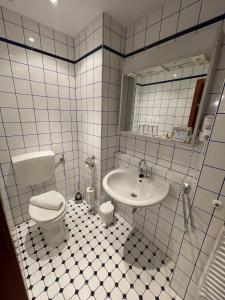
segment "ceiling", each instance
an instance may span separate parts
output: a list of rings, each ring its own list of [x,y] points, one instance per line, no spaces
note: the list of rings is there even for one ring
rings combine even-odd
[[[156,9],[169,0],[51,0],[54,2],[58,2],[56,5],[52,4],[50,0],[0,0],[0,5],[13,10],[20,14],[30,18],[40,23],[72,36],[74,36],[98,15],[103,12],[108,13],[113,18],[125,26],[131,24],[150,11]]]

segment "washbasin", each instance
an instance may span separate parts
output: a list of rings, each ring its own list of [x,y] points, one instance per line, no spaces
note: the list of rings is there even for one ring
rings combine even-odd
[[[107,194],[117,201],[134,207],[144,207],[156,204],[164,200],[168,194],[170,186],[168,182],[165,181],[157,176],[153,176],[150,178],[139,178],[139,172],[133,169],[128,168],[128,169],[119,168],[113,170],[106,175],[103,180],[103,187]]]

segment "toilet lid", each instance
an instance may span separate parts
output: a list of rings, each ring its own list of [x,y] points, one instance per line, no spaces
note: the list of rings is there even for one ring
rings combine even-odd
[[[61,200],[63,197],[63,204],[59,210],[55,210],[38,207],[38,206],[30,204],[29,207],[29,212],[30,216],[34,221],[39,222],[47,222],[52,221],[56,219],[64,212],[66,207],[66,203],[65,199],[60,193],[56,192],[54,194],[54,199],[51,200],[54,201],[55,197],[60,197]],[[51,197],[51,193],[49,196]],[[38,197],[37,195],[36,197]]]

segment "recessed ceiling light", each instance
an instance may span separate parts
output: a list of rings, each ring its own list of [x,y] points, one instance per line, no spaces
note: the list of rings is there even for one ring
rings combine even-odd
[[[172,75],[175,77],[177,77],[177,74],[175,73]]]
[[[29,37],[28,40],[33,43],[35,40],[33,37]]]
[[[58,4],[58,0],[49,0],[53,5],[57,5]]]

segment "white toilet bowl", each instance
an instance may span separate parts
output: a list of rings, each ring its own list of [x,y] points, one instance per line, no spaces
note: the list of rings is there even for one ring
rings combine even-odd
[[[63,224],[63,222],[67,209],[66,202],[64,198],[60,193],[56,192],[54,194],[54,199],[51,200],[54,201],[55,197],[59,198],[63,201],[63,205],[61,206],[59,210],[54,210],[50,209],[42,208],[38,206],[30,204],[29,207],[29,212],[31,219],[35,221],[37,225],[41,227],[42,228],[47,245],[51,247],[55,247],[61,244],[65,238],[65,232]],[[48,192],[34,197],[42,197],[43,195],[48,197],[52,197],[51,193]]]

